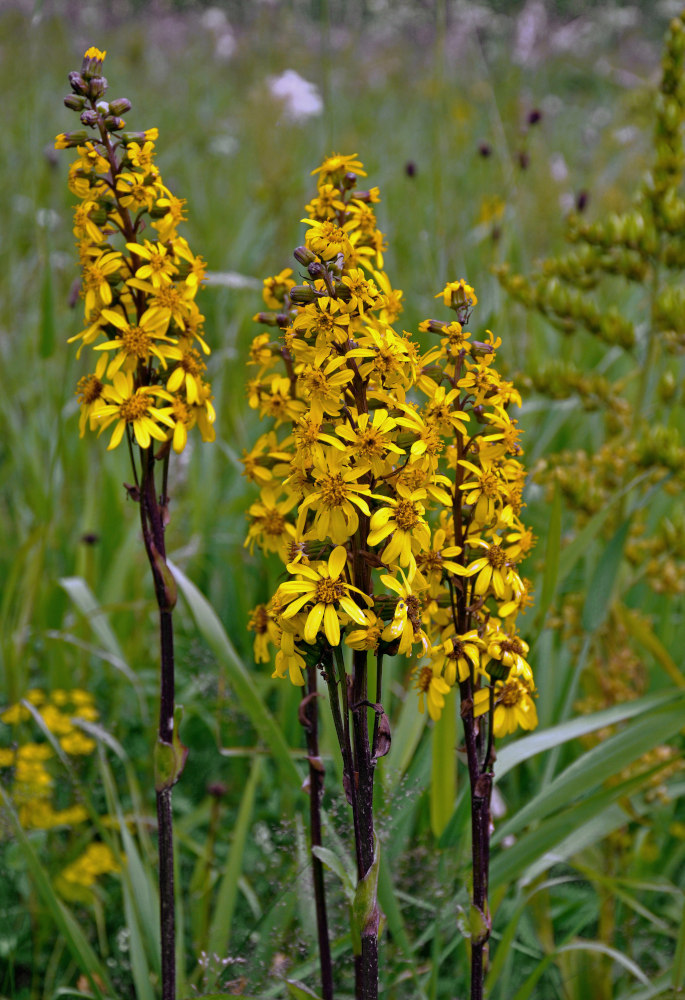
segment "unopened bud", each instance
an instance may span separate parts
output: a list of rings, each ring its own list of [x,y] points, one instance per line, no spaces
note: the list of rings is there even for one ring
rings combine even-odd
[[[486,667],[487,671],[493,681],[505,681],[509,675],[511,668],[500,661],[496,660],[491,660]]]
[[[125,114],[130,111],[132,106],[130,101],[124,97],[110,102],[109,106],[111,114],[118,116]]]
[[[107,130],[111,132],[118,131],[124,128],[126,122],[122,118],[115,116],[107,116],[104,123]]]
[[[299,246],[294,250],[293,255],[298,262],[303,266],[307,266],[317,260],[317,258],[315,254],[305,246]]]
[[[315,260],[308,265],[307,269],[309,276],[313,279],[322,278],[326,271],[325,267],[320,261]]]
[[[316,301],[319,297],[318,293],[308,285],[302,285],[291,288],[289,293],[291,301],[295,304],[300,305],[310,304]]]
[[[80,118],[81,123],[92,128],[96,126],[98,121],[98,113],[91,109],[86,109],[81,113]]]
[[[353,172],[347,172],[342,180],[342,184],[343,188],[348,190],[353,189],[357,181],[357,175]]]
[[[106,78],[98,76],[91,78],[89,83],[88,92],[91,99],[95,101],[106,92],[108,85]]]
[[[126,131],[121,133],[120,137],[124,144],[135,142],[140,142],[145,141],[146,135],[144,131]]]
[[[85,95],[88,88],[87,84],[80,73],[76,71],[72,71],[68,75],[70,85],[74,93],[80,95]]]
[[[85,97],[76,94],[72,94],[64,98],[64,103],[67,108],[80,113],[85,107]]]

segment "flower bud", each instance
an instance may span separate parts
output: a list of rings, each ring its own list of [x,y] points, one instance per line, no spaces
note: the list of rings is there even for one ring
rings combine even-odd
[[[314,260],[307,266],[307,272],[312,279],[323,278],[326,268],[320,261]]]
[[[102,70],[103,62],[106,56],[106,51],[99,50],[96,46],[91,46],[86,51],[84,55],[81,70],[81,74],[86,80],[100,76]]]
[[[316,301],[320,297],[316,290],[306,285],[292,287],[289,293],[291,301],[295,304],[300,305],[310,304]]]
[[[63,149],[75,147],[84,143],[88,140],[88,133],[84,130],[77,130],[71,132],[61,133],[56,137],[55,144],[55,149]]]
[[[74,93],[80,95],[85,95],[88,88],[86,82],[78,71],[71,71],[68,75],[70,85]]]
[[[491,660],[486,667],[487,672],[493,681],[499,680],[503,681],[507,679],[511,668],[500,661],[496,660]]]
[[[85,97],[73,94],[64,98],[64,103],[67,108],[80,113],[85,107]]]
[[[293,255],[298,262],[302,265],[307,266],[317,260],[317,258],[315,254],[305,246],[299,246],[294,250]]]
[[[97,112],[91,109],[85,109],[80,116],[81,123],[92,128],[96,126],[98,121],[98,116]]]
[[[357,175],[353,172],[347,172],[343,178],[342,183],[342,187],[348,190],[353,189],[355,185],[357,180]]]
[[[94,102],[106,92],[108,84],[106,78],[97,76],[90,79],[88,90],[88,95]]]
[[[106,118],[104,123],[107,130],[111,132],[118,131],[124,128],[125,122],[122,118],[110,115]]]
[[[111,114],[118,116],[125,114],[131,110],[132,104],[127,98],[121,98],[110,102],[109,106]]]

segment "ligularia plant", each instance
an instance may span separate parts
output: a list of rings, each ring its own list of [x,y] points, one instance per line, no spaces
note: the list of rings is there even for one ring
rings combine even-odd
[[[264,281],[265,310],[255,318],[268,329],[254,337],[249,363],[256,370],[248,385],[249,403],[270,425],[244,457],[245,475],[259,487],[260,497],[249,507],[246,545],[279,555],[285,575],[268,604],[255,607],[250,622],[257,662],[273,660],[274,674],[304,688],[312,802],[321,796],[322,774],[313,732],[317,671],[325,682],[343,764],[345,794],[352,808],[358,882],[351,912],[357,998],[377,997],[380,913],[376,893],[380,852],[374,830],[373,791],[375,764],[390,748],[390,727],[383,706],[383,659],[400,653],[409,660],[408,681],[418,692],[419,709],[438,721],[453,687],[459,690],[472,802],[473,880],[471,932],[472,998],[482,997],[484,958],[490,927],[487,899],[491,799],[495,738],[537,725],[533,676],[515,621],[530,601],[529,587],[518,568],[535,541],[521,519],[524,480],[519,430],[508,409],[521,403],[517,389],[499,375],[495,363],[500,340],[488,331],[479,341],[466,328],[478,298],[463,280],[449,282],[437,296],[454,317],[426,320],[419,329],[436,340],[423,355],[412,334],[395,329],[403,300],[383,269],[384,238],[375,221],[378,188],[358,189],[363,165],[353,156],[332,155],[317,169],[319,189],[307,208],[305,243],[293,253],[307,280],[297,285],[290,269]],[[313,864],[324,1000],[333,995],[317,824]]]
[[[159,613],[161,649],[161,683],[159,733],[154,759],[159,839],[159,871],[163,1000],[175,998],[174,878],[171,791],[183,768],[185,752],[175,731],[173,613],[176,597],[175,584],[166,560],[165,534],[169,513],[168,479],[170,455],[185,448],[190,430],[197,426],[204,441],[213,441],[215,413],[203,355],[210,354],[203,335],[203,317],[194,301],[204,274],[204,265],[177,230],[184,217],[184,203],[165,186],[153,156],[157,130],[127,132],[122,117],[132,106],[127,99],[106,101],[107,82],[101,73],[106,53],[92,46],[86,51],[80,72],[69,73],[72,92],[65,100],[66,106],[80,114],[83,129],[58,135],[56,148],[76,148],[78,157],[69,170],[69,188],[80,199],[73,217],[81,268],[81,295],[84,301],[84,329],[70,339],[79,342],[78,355],[87,347],[94,351],[94,369],[79,381],[80,431],[110,432],[108,450],[126,441],[134,483],[127,487],[129,497],[138,503],[144,544],[152,572]]]

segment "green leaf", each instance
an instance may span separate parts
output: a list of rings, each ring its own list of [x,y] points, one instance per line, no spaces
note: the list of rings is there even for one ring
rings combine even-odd
[[[672,972],[672,984],[674,991],[681,990],[685,982],[685,900],[683,900],[682,912]]]
[[[320,846],[312,846],[312,852],[321,862],[325,867],[337,875],[341,881],[347,899],[351,903],[354,898],[356,887],[355,879],[348,865],[336,854],[330,849]]]
[[[673,699],[666,705],[655,709],[591,749],[576,760],[528,802],[514,815],[497,830],[492,840],[493,845],[530,823],[546,816],[555,809],[575,800],[606,780],[615,776],[631,763],[655,746],[667,740],[683,726],[683,709],[685,705],[685,696],[680,691],[673,704]]]
[[[537,607],[536,622],[533,632],[536,636],[540,632],[547,612],[553,601],[559,576],[562,527],[562,507],[561,490],[557,482],[550,513],[545,554],[543,580]]]
[[[289,995],[297,1000],[311,1000],[312,997],[315,1000],[321,1000],[319,995],[311,990],[304,984],[296,980],[286,980],[286,985]]]
[[[87,620],[90,627],[108,655],[107,661],[123,674],[135,687],[142,705],[144,704],[144,697],[139,679],[129,666],[116,636],[110,624],[107,616],[93,594],[85,580],[80,577],[66,577],[59,580],[60,585],[76,607]]]
[[[171,788],[178,781],[183,770],[188,756],[188,748],[180,742],[179,729],[182,717],[182,706],[176,706],[174,713],[174,719],[173,734],[171,743],[157,739],[154,750],[154,766],[155,788],[157,792],[167,788]]]
[[[635,962],[634,962],[623,953],[599,941],[579,940],[563,945],[556,950],[556,954],[580,950],[607,955],[621,965],[645,986],[651,986],[650,981]]]
[[[434,724],[431,736],[432,740],[430,799],[430,814],[431,828],[435,837],[439,839],[447,826],[453,811],[456,798],[457,786],[456,757],[455,748],[457,744],[457,714],[455,705],[456,691],[454,687],[445,698],[445,705],[440,717]]]
[[[207,600],[179,568],[169,562],[169,566],[183,595],[189,606],[199,630],[225,670],[239,700],[242,709],[271,751],[274,762],[279,769],[284,780],[299,789],[302,783],[302,775],[291,758],[290,750],[278,725],[265,704],[250,673],[246,670],[216,613]]]
[[[631,636],[653,655],[664,671],[677,686],[683,688],[685,687],[685,677],[676,664],[655,633],[649,621],[643,618],[639,614],[619,602],[615,607],[618,617]]]
[[[351,909],[353,943],[360,940],[368,929],[376,930],[380,919],[377,896],[380,859],[380,845],[374,833],[374,856],[372,864],[365,876],[358,881]]]
[[[581,617],[581,624],[583,629],[588,632],[594,632],[603,622],[612,599],[612,595],[616,579],[622,559],[624,547],[630,524],[630,518],[623,522],[610,541],[600,559],[588,586],[586,598]]]
[[[615,804],[618,799],[634,794],[642,788],[652,772],[634,776],[607,789],[603,789],[556,815],[541,822],[538,826],[522,835],[513,846],[494,853],[490,875],[490,884],[493,891],[500,887],[509,885],[525,872],[528,880],[543,872],[552,865],[567,859],[626,823],[628,816],[625,809]],[[631,807],[636,814],[646,811],[649,807],[634,800]]]
[[[251,823],[254,804],[262,763],[262,757],[254,757],[248,781],[242,793],[240,806],[233,832],[233,838],[224,873],[219,888],[216,904],[212,917],[209,941],[207,950],[209,954],[226,955],[228,951],[233,917],[238,890],[238,882],[242,872],[245,847]]]
[[[669,690],[624,703],[602,711],[570,720],[553,727],[539,731],[510,743],[498,752],[495,770],[495,781],[499,780],[509,771],[523,762],[543,752],[601,729],[633,718],[660,706],[668,704],[680,693]]]

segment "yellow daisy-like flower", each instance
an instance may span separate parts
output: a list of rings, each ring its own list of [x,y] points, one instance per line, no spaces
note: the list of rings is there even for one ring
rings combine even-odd
[[[291,541],[296,537],[295,526],[286,518],[296,502],[296,498],[288,498],[278,502],[280,488],[263,487],[260,500],[250,506],[248,513],[251,522],[244,545],[253,551],[256,541],[264,552],[276,551],[284,562],[287,558]]]
[[[313,176],[320,173],[319,183],[344,174],[349,172],[353,172],[359,176],[367,176],[363,169],[363,163],[356,158],[357,154],[345,155],[334,153],[324,159],[323,163],[317,168],[310,173]]]
[[[371,471],[375,478],[388,472],[388,459],[390,455],[401,455],[405,452],[392,441],[391,434],[397,425],[395,420],[389,416],[385,409],[380,408],[371,413],[362,413],[357,416],[354,428],[346,423],[335,427],[336,434],[346,442],[345,448],[348,453],[354,456],[357,466]]]
[[[433,667],[426,665],[419,669],[416,679],[416,687],[419,693],[419,712],[424,713],[424,698],[430,718],[436,721],[440,719],[445,703],[445,696],[450,692],[450,687],[441,675],[435,672]]]
[[[454,685],[456,681],[463,682],[479,669],[480,663],[481,651],[483,644],[476,629],[460,635],[449,637],[440,645],[430,650],[434,671],[442,675],[450,687]]]
[[[434,298],[442,298],[445,306],[460,309],[466,308],[470,309],[474,307],[478,301],[473,288],[462,279],[452,282],[448,282],[442,292],[438,293]]]
[[[529,645],[517,635],[510,635],[495,630],[485,637],[487,657],[484,661],[483,666],[486,671],[488,661],[493,660],[501,662],[503,666],[511,671],[511,676],[521,677],[526,683],[532,683],[533,677],[532,669],[525,658],[529,651]]]
[[[316,455],[311,473],[317,484],[301,503],[298,521],[298,531],[302,530],[310,506],[316,513],[309,535],[322,541],[328,538],[337,546],[345,542],[356,532],[359,522],[358,509],[369,517],[370,511],[366,498],[371,496],[369,485],[357,483],[365,469],[349,467],[345,463],[345,455],[329,450],[320,459]]]
[[[518,726],[526,730],[532,730],[539,724],[534,699],[535,690],[531,682],[522,681],[516,676],[504,682],[500,681],[496,682],[494,699],[495,705],[493,723],[493,734],[497,739],[514,732]],[[489,711],[490,691],[487,687],[474,692],[474,716],[478,717]]]
[[[183,356],[181,350],[176,346],[176,341],[166,335],[168,320],[158,313],[148,309],[137,322],[131,324],[121,312],[104,308],[101,314],[103,319],[120,330],[120,336],[94,346],[94,350],[103,351],[115,350],[118,352],[109,364],[107,370],[107,377],[111,379],[116,372],[122,369],[126,372],[135,372],[140,361],[147,363],[153,354],[166,369],[168,360],[180,360]]]
[[[286,295],[295,284],[295,282],[292,278],[293,272],[291,268],[286,268],[277,275],[264,279],[263,286],[263,298],[267,308],[277,310],[281,308],[284,302]]]
[[[97,410],[96,415],[101,424],[101,432],[117,421],[107,450],[115,449],[121,441],[127,427],[131,426],[137,442],[141,448],[148,448],[153,440],[165,441],[168,433],[159,424],[174,429],[174,421],[167,408],[161,409],[155,405],[155,397],[173,402],[173,397],[164,389],[154,386],[134,387],[134,380],[132,374],[119,371],[113,375],[113,385],[104,387],[103,396],[109,401]]]
[[[85,312],[87,318],[97,308],[111,303],[113,298],[112,289],[109,279],[119,275],[123,261],[121,251],[103,251],[95,248],[91,251],[93,259],[84,264],[82,279],[82,294],[85,300]]]
[[[325,261],[331,260],[341,254],[346,258],[352,255],[352,245],[348,234],[346,230],[337,226],[332,220],[320,221],[303,218],[302,222],[307,223],[309,228],[305,238],[306,245],[315,253],[319,255]]]
[[[411,492],[399,482],[397,486],[398,498],[382,497],[384,505],[371,516],[370,529],[367,541],[369,545],[376,546],[389,537],[389,541],[380,556],[384,563],[409,567],[410,578],[417,569],[413,551],[427,551],[431,543],[430,528],[424,519],[425,509],[421,502],[427,495],[425,489],[418,489]]]
[[[300,563],[296,567],[299,579],[285,582],[279,587],[279,594],[289,602],[282,614],[283,619],[290,619],[309,603],[314,602],[309,610],[303,632],[305,641],[313,645],[322,626],[327,640],[332,647],[340,644],[340,628],[339,611],[343,612],[359,625],[367,625],[366,615],[350,596],[350,590],[360,594],[369,605],[370,599],[357,588],[344,582],[340,577],[346,564],[347,554],[344,546],[338,546],[331,552],[327,563],[320,563],[317,570],[313,565],[305,566]]]
[[[185,387],[186,401],[191,405],[200,403],[203,382],[202,377],[206,370],[206,366],[198,351],[191,348],[178,351],[178,362],[168,380],[166,388],[170,392],[174,393]]]
[[[470,562],[465,573],[470,576],[477,574],[474,586],[474,595],[479,596],[485,596],[491,589],[497,599],[502,600],[506,598],[508,589],[512,583],[516,575],[508,563],[506,552],[501,545],[501,539],[498,535],[492,534],[490,542],[483,539],[470,540],[470,545],[482,547],[487,554]]]
[[[140,258],[144,259],[146,263],[136,268],[135,277],[139,280],[147,280],[152,284],[153,288],[158,289],[172,283],[174,277],[178,272],[178,268],[172,255],[163,243],[155,243],[145,240],[143,244],[135,243],[126,243],[127,249]]]

